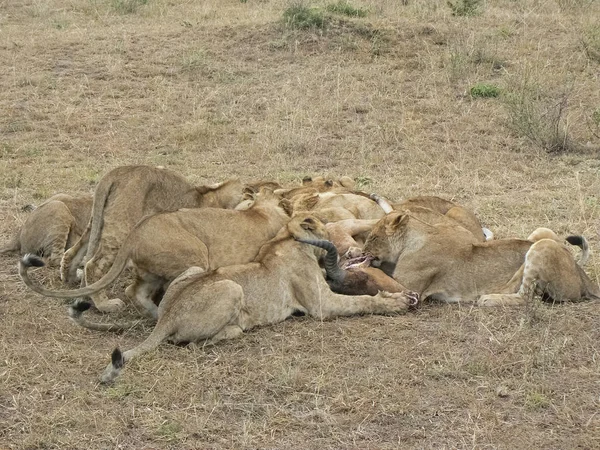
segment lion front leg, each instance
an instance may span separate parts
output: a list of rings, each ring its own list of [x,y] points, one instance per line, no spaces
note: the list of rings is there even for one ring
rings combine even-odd
[[[394,293],[380,292],[374,296],[363,295],[357,296],[347,296],[335,293],[331,291],[327,288],[321,288],[320,294],[308,301],[301,302],[311,316],[321,319],[329,319],[342,316],[347,316],[367,314],[378,314],[382,315],[403,313],[407,311],[412,307],[416,306],[418,302],[418,294],[408,291]]]
[[[520,293],[513,294],[492,294],[482,295],[478,300],[476,305],[484,307],[509,306],[520,306],[525,304],[526,302]]]

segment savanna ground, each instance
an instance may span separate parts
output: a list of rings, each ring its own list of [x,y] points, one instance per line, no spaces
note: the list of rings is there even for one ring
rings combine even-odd
[[[232,177],[269,178],[292,184],[308,173],[355,176],[363,188],[397,199],[418,194],[440,195],[468,205],[498,237],[525,237],[538,225],[587,236],[595,253],[586,269],[595,281],[600,275],[598,227],[600,222],[600,108],[600,2],[591,0],[537,0],[481,2],[479,14],[462,17],[464,2],[456,1],[455,13],[444,1],[353,0],[350,4],[368,13],[363,17],[326,12],[323,28],[296,29],[282,18],[291,4],[281,0],[47,0],[7,0],[0,3],[0,235],[5,242],[25,218],[19,207],[59,192],[89,193],[103,173],[120,164],[166,165],[200,184]],[[157,351],[130,364],[113,387],[98,386],[97,379],[115,345],[127,349],[145,339],[148,328],[117,335],[87,331],[68,322],[65,305],[28,292],[17,276],[15,256],[0,258],[0,448],[28,449],[185,448],[600,448],[600,305],[595,303],[492,310],[432,304],[405,316],[348,318],[329,322],[301,319],[250,331],[243,338],[202,350],[164,345]],[[310,5],[325,10],[329,2],[314,2]],[[114,290],[122,296],[123,281]]]

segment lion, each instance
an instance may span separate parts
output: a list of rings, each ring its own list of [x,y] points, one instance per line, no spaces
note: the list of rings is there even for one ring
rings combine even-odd
[[[367,196],[355,193],[317,192],[310,192],[294,196],[290,200],[295,211],[309,211],[318,214],[330,214],[333,216],[331,221],[335,221],[355,218],[364,220],[379,219],[385,214],[384,210],[374,201]]]
[[[312,177],[308,176],[303,178],[302,182],[302,186],[290,188],[281,188],[275,191],[275,193],[283,198],[290,199],[298,195],[312,193],[322,193],[326,192],[345,193],[349,193],[355,188],[356,182],[351,178],[347,176],[344,176],[336,180],[334,179],[328,179],[322,176]]]
[[[23,255],[29,253],[44,257],[50,266],[58,266],[65,251],[74,245],[85,229],[90,217],[92,206],[92,195],[73,196],[66,194],[57,194],[48,199],[36,208],[29,205],[27,209],[31,211],[30,215],[10,242],[4,247],[0,249],[0,254],[19,252]]]
[[[83,285],[88,285],[99,279],[110,267],[120,247],[130,231],[141,218],[147,215],[184,208],[214,207],[225,208],[234,208],[242,199],[242,184],[237,179],[210,186],[194,186],[178,173],[162,168],[141,165],[119,167],[108,172],[99,182],[95,191],[91,217],[86,229],[77,243],[64,254],[61,264],[61,279],[67,280],[74,267],[78,267],[81,261],[78,257],[83,252],[82,247],[86,247]],[[92,299],[98,310],[105,312],[116,311],[124,305],[120,299],[109,300],[104,292],[97,292]]]
[[[493,239],[493,233],[486,228],[483,228],[479,220],[472,211],[454,202],[435,196],[419,196],[406,199],[398,203],[390,204],[387,199],[376,194],[370,194],[370,198],[376,201],[383,210],[387,214],[393,211],[409,211],[427,221],[436,223],[439,221],[429,213],[431,211],[453,220],[466,229],[472,232],[481,243]]]
[[[215,208],[187,209],[147,216],[138,223],[126,238],[118,252],[111,268],[104,276],[94,283],[79,289],[63,291],[52,291],[35,284],[29,278],[27,271],[29,267],[41,265],[31,257],[24,258],[20,264],[20,274],[26,285],[36,292],[49,297],[70,298],[93,295],[115,281],[129,263],[135,268],[136,280],[126,291],[127,295],[135,300],[138,306],[152,318],[157,319],[158,310],[156,305],[170,282],[191,266],[196,266],[206,271],[223,266],[249,262],[255,258],[261,246],[275,236],[290,219],[289,205],[267,190],[258,195],[252,207],[242,211]]]
[[[461,206],[437,197],[428,197],[424,196],[408,199],[398,205],[405,207],[404,211],[409,211],[414,217],[431,224],[441,223],[458,224],[471,231],[479,241],[484,242],[485,238],[479,222],[471,212]],[[362,256],[362,247],[367,235],[378,221],[378,219],[367,220],[363,219],[345,219],[326,224],[332,242],[338,250],[340,257],[346,260]],[[394,210],[387,200],[375,193],[368,196],[375,201],[386,214]],[[430,208],[422,205],[428,205],[435,209]]]
[[[561,243],[554,239],[543,238],[535,241],[526,254],[524,262],[508,284],[518,287],[517,293],[498,293],[483,295],[478,299],[478,306],[512,306],[525,304],[535,296],[539,296],[544,300],[558,303],[567,302],[576,302],[584,300],[600,300],[600,290],[597,285],[592,282],[579,264],[587,262],[587,241],[581,236],[570,236],[566,239],[570,244],[580,246],[583,251],[579,263],[575,261],[570,251]]]
[[[517,239],[505,239],[480,243],[471,232],[460,226],[450,223],[429,224],[414,217],[409,213],[392,212],[382,219],[373,229],[364,246],[364,253],[372,258],[372,263],[407,288],[418,293],[421,298],[451,302],[474,303],[481,297],[482,304],[498,304],[498,298],[490,299],[485,295],[494,294],[515,294],[527,283],[539,282],[552,287],[547,289],[545,298],[554,300],[565,299],[574,300],[573,296],[560,290],[565,287],[557,280],[550,283],[549,277],[555,275],[558,267],[570,270],[560,276],[579,281],[581,289],[579,299],[595,298],[596,294],[583,270],[567,263],[557,263],[570,258],[574,261],[555,233],[547,229],[538,229],[527,240]],[[583,236],[570,236],[568,241],[585,248]],[[533,246],[532,256],[526,260],[526,256]],[[526,281],[529,274],[534,281]],[[534,242],[543,242],[534,247]],[[519,274],[520,270],[524,273],[523,278]],[[532,266],[534,262],[541,265]]]
[[[324,280],[318,262],[323,250],[298,242],[296,238],[313,239],[327,239],[327,233],[323,224],[315,216],[303,214],[296,216],[270,241],[263,246],[255,260],[247,264],[223,267],[208,273],[197,267],[190,268],[171,283],[159,307],[158,320],[154,329],[145,341],[136,347],[123,353],[118,348],[113,351],[112,360],[101,376],[102,383],[111,382],[118,376],[126,362],[154,349],[167,339],[174,342],[201,342],[211,344],[241,336],[244,331],[259,326],[277,323],[295,315],[306,315],[323,320],[337,317],[364,314],[396,314],[406,312],[414,301],[412,293],[379,293],[374,296],[343,296],[332,292]],[[76,322],[89,304],[80,302],[72,307],[70,315]]]

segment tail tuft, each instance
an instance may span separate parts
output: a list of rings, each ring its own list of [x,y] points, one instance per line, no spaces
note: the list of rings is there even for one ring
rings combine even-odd
[[[577,263],[581,266],[585,265],[589,258],[590,252],[589,248],[589,244],[587,240],[584,236],[580,235],[571,235],[566,237],[566,241],[570,244],[581,248],[581,254]]]
[[[584,244],[584,240],[583,236],[577,235],[566,236],[566,241],[570,244],[581,248]]]
[[[82,313],[86,311],[92,307],[92,303],[88,301],[81,299],[77,299],[73,304],[69,306],[69,311],[68,313],[71,318],[78,318]]]
[[[21,207],[21,209],[22,212],[31,212],[35,210],[36,208],[36,206],[32,204],[27,204]]]
[[[21,264],[25,267],[43,267],[45,264],[43,260],[39,257],[36,255],[29,253],[25,254],[21,260]]]
[[[118,347],[113,350],[111,357],[112,365],[115,369],[120,369],[124,366],[124,361],[122,353]]]

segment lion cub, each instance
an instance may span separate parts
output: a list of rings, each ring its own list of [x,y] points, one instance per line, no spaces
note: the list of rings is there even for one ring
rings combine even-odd
[[[66,194],[58,194],[51,197],[33,210],[20,229],[8,245],[0,249],[0,254],[6,253],[19,252],[23,255],[29,253],[44,257],[50,266],[58,266],[65,251],[74,245],[85,229],[90,217],[93,199],[91,195],[77,196],[77,197]],[[73,275],[77,268],[72,269]]]

